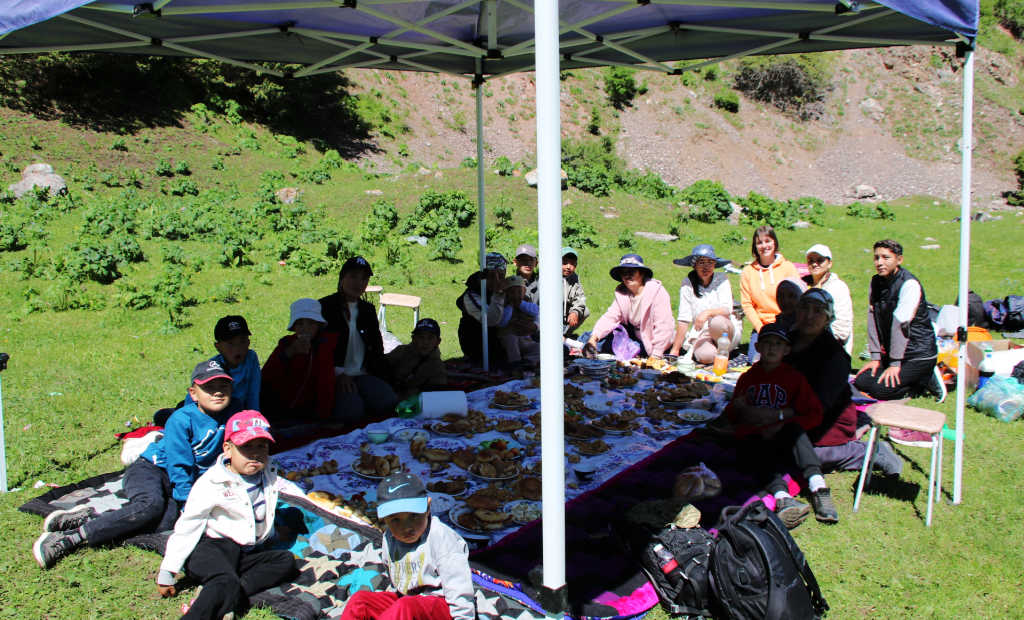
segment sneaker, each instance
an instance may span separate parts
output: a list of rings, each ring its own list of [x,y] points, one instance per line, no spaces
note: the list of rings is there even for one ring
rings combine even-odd
[[[826,487],[814,492],[810,494],[811,503],[813,507],[816,519],[820,522],[825,523],[837,523],[839,519],[836,507],[830,493],[830,489]]]
[[[33,545],[33,554],[38,564],[45,569],[52,568],[58,561],[78,548],[83,543],[77,542],[68,534],[64,532],[43,532]]]
[[[787,529],[794,529],[804,521],[810,512],[810,506],[791,497],[785,497],[777,500],[775,512]]]
[[[43,531],[50,532],[55,532],[72,530],[77,529],[98,515],[92,507],[82,505],[66,510],[57,510],[50,513],[46,518],[43,525]]]
[[[874,468],[881,470],[882,474],[899,476],[902,470],[903,463],[901,458],[896,454],[890,444],[884,441],[877,442],[877,450],[874,460]]]
[[[889,440],[895,443],[907,446],[928,448],[932,447],[932,436],[925,432],[921,431],[914,431],[907,429],[896,427],[890,427],[889,432]]]
[[[938,403],[942,403],[945,399],[947,395],[947,391],[939,367],[935,366],[926,385],[927,390],[935,397]]]

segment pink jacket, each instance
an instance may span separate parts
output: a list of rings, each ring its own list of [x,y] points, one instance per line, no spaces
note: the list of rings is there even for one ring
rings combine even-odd
[[[669,294],[658,279],[649,279],[642,290],[640,303],[641,321],[638,331],[644,348],[650,355],[662,353],[670,347],[673,341],[675,329],[675,320],[673,316]],[[620,284],[615,290],[615,297],[609,308],[598,320],[593,329],[593,334],[599,339],[603,338],[613,331],[616,326],[628,324],[630,312],[630,294],[624,285]]]

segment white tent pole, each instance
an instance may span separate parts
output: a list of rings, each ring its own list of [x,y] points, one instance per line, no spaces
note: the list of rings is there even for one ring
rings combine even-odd
[[[476,86],[476,122],[478,201],[478,236],[480,271],[484,271],[486,264],[486,214],[484,190],[485,181],[484,174],[483,147],[483,129],[482,96],[483,81],[480,81]],[[486,277],[481,282],[481,321],[483,364],[484,371],[489,373],[489,351],[486,290]],[[477,59],[476,64],[479,76],[480,60]]]
[[[959,279],[959,325],[966,330],[968,318],[968,304],[970,249],[971,203],[971,174],[973,142],[972,124],[973,114],[974,52],[968,49],[965,56],[963,76],[962,133],[961,139],[962,167],[961,192]],[[959,504],[962,500],[962,489],[965,395],[967,387],[965,380],[967,363],[966,358],[966,342],[960,342],[959,347],[956,397],[955,450],[953,504]]]
[[[551,590],[563,589],[565,582],[565,495],[562,321],[561,256],[561,165],[558,0],[539,0],[535,3],[536,79],[539,265],[539,298],[548,301],[540,306],[542,468],[543,530],[543,585]],[[564,610],[546,609],[549,617],[561,617]]]

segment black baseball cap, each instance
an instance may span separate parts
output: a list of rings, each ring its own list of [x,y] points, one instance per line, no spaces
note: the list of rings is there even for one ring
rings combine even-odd
[[[441,331],[438,323],[433,318],[424,318],[417,322],[412,333],[415,335],[418,332],[424,331],[432,333],[439,337],[441,336]]]
[[[252,335],[247,325],[245,318],[239,315],[228,315],[218,320],[214,331],[215,341],[220,342],[228,340],[239,335]]]
[[[427,491],[422,481],[415,475],[408,472],[400,472],[388,476],[379,483],[377,491],[377,512],[378,518],[384,518],[393,514],[405,512],[421,514],[427,512],[429,504]]]
[[[216,360],[211,359],[200,363],[194,369],[191,376],[191,383],[197,385],[202,385],[216,378],[222,378],[233,382],[232,378]]]
[[[363,256],[354,256],[347,259],[343,265],[340,272],[342,276],[355,269],[365,269],[370,277],[374,274],[368,261]]]
[[[760,340],[772,336],[778,337],[788,343],[791,341],[788,329],[784,326],[777,322],[765,325],[764,325],[758,333],[758,339]]]

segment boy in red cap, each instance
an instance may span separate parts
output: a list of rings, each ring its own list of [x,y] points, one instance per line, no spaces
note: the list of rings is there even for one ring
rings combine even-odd
[[[157,587],[163,597],[177,594],[174,575],[184,566],[186,573],[203,586],[199,596],[191,603],[183,618],[219,618],[244,608],[249,596],[285,581],[295,572],[294,556],[288,550],[260,550],[258,546],[272,536],[278,495],[282,490],[291,495],[303,495],[294,484],[277,475],[274,467],[267,468],[270,445],[273,441],[267,420],[258,411],[246,410],[232,416],[225,424],[223,454],[211,468],[197,480],[167,546],[157,579]]]

